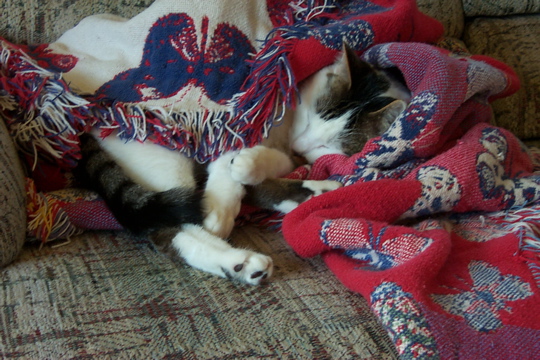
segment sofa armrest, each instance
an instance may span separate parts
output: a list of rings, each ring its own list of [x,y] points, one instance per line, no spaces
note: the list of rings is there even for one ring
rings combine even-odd
[[[518,92],[508,97],[496,100],[493,104],[494,114],[494,124],[507,129],[511,131],[523,140],[540,139],[540,116],[538,111],[540,102],[540,53],[538,49],[540,45],[540,14],[530,15],[496,16],[496,17],[486,16],[467,18],[463,39],[471,53],[486,55],[502,61],[514,69],[520,80],[520,88]]]
[[[26,233],[26,203],[25,180],[23,169],[19,159],[13,142],[9,134],[4,121],[0,118],[0,267],[7,265],[15,259],[21,250],[25,241]]]

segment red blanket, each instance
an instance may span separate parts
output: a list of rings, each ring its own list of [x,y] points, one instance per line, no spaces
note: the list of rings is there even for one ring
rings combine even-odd
[[[285,217],[283,223],[283,234],[295,251],[306,258],[320,254],[343,283],[370,300],[373,309],[389,332],[403,358],[523,359],[539,353],[540,316],[533,310],[540,305],[540,284],[538,231],[540,187],[540,174],[534,171],[532,159],[527,149],[508,131],[490,125],[490,100],[514,91],[517,85],[515,74],[504,65],[485,57],[463,58],[427,45],[410,43],[395,43],[373,47],[363,55],[367,60],[382,67],[396,66],[401,69],[412,92],[411,104],[385,134],[370,141],[362,152],[349,158],[339,155],[328,155],[316,161],[310,175],[312,179],[335,178],[348,185],[308,201]]]

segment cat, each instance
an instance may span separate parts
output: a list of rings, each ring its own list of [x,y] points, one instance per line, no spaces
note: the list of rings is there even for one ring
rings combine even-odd
[[[301,100],[293,114],[293,119],[285,122],[285,126],[271,129],[282,133],[271,133],[269,139],[262,143],[267,147],[279,148],[282,154],[273,155],[282,165],[289,160],[282,155],[292,156],[291,151],[302,156],[309,163],[313,163],[320,157],[327,154],[342,154],[350,156],[361,151],[368,140],[384,133],[399,115],[404,111],[411,99],[411,95],[399,70],[395,68],[385,69],[377,69],[359,58],[354,51],[344,44],[342,53],[336,62],[314,74],[302,83],[299,90]],[[325,183],[296,180],[276,179],[261,180],[272,177],[272,170],[269,165],[270,161],[259,154],[270,155],[261,151],[261,145],[248,149],[243,149],[234,159],[231,169],[233,178],[249,187],[244,202],[262,208],[288,212],[316,193],[325,192],[324,188],[311,192],[318,186],[327,187]],[[275,142],[280,139],[287,139],[285,144]],[[263,186],[249,186],[260,182]]]
[[[82,158],[75,172],[82,185],[98,191],[120,224],[135,234],[160,234],[154,238],[157,247],[164,252],[181,258],[193,267],[216,275],[256,286],[272,275],[273,263],[270,257],[245,249],[235,248],[225,240],[231,233],[243,199],[253,205],[287,213],[309,198],[338,188],[342,185],[335,181],[288,180],[279,178],[294,170],[294,153],[312,163],[325,154],[340,154],[351,155],[361,150],[368,139],[382,134],[405,108],[410,98],[407,88],[386,72],[376,69],[359,58],[354,52],[345,46],[335,63],[321,70],[303,82],[299,89],[299,102],[295,111],[288,111],[282,124],[271,129],[269,137],[261,145],[225,153],[201,170],[199,164],[181,154],[152,143],[126,142],[113,135],[101,139],[97,129],[81,136],[81,148]]]

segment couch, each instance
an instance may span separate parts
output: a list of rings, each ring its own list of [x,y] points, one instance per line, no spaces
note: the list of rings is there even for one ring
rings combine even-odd
[[[33,241],[26,236],[25,169],[4,123],[0,120],[0,257],[2,288],[0,295],[0,353],[3,358],[39,359],[92,358],[148,359],[153,358],[212,359],[390,359],[398,356],[394,345],[371,311],[365,300],[342,285],[319,258],[303,259],[295,255],[278,233],[250,225],[235,229],[232,242],[272,256],[276,267],[273,280],[257,288],[229,282],[176,263],[161,255],[150,240],[132,236],[120,231],[94,231],[44,244]],[[494,124],[509,129],[527,143],[534,144],[540,140],[540,52],[540,1],[515,2],[509,1],[454,0],[450,1],[418,0],[419,9],[444,23],[446,36],[460,40],[469,53],[489,55],[515,68],[522,85],[517,94],[494,102]],[[127,17],[133,16],[151,4],[153,0],[113,1],[82,1],[56,2],[0,0],[0,36],[14,43],[49,43],[88,15],[107,12]]]

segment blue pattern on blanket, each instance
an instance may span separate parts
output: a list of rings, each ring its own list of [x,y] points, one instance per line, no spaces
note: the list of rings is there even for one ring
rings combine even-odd
[[[138,67],[120,73],[102,86],[97,92],[96,97],[126,102],[137,102],[171,97],[189,85],[200,87],[215,102],[222,103],[238,92],[249,71],[247,60],[255,51],[248,38],[238,28],[226,23],[218,24],[213,35],[208,34],[209,18],[203,17],[202,23],[202,39],[198,39],[195,25],[193,19],[185,13],[173,13],[160,18],[151,28],[145,43],[143,57]]]

